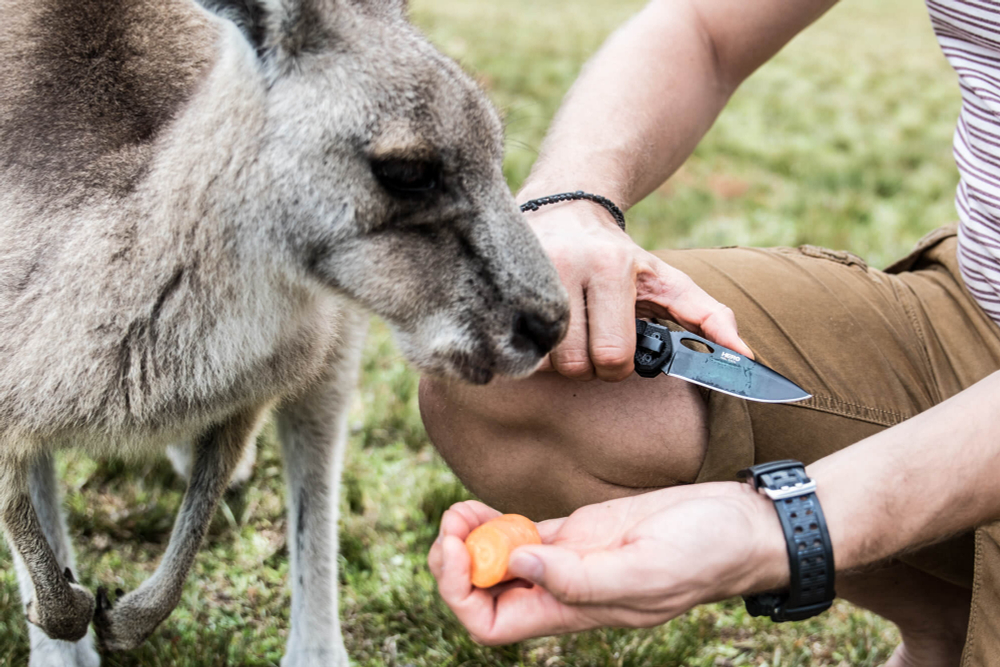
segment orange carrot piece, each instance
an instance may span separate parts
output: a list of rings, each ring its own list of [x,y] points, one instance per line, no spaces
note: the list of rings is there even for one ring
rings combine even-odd
[[[507,566],[510,553],[517,547],[527,544],[540,544],[541,540],[535,524],[531,520],[517,514],[506,514],[491,520],[474,529],[466,539],[465,543],[471,559],[471,579],[473,584],[480,588],[487,588],[513,578],[507,572]]]
[[[535,523],[526,517],[516,514],[505,514],[492,520],[504,524],[503,528],[511,535],[512,539],[515,544],[512,548],[526,544],[540,544],[541,540]]]

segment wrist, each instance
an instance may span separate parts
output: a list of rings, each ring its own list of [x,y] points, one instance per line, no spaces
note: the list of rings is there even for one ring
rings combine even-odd
[[[527,201],[519,207],[523,213],[538,211],[541,207],[576,201],[589,201],[602,207],[611,215],[617,225],[623,232],[627,228],[623,211],[610,200],[602,196],[589,193],[580,190],[573,192],[559,193]]]
[[[750,541],[753,550],[748,558],[749,572],[740,592],[744,594],[781,589],[788,585],[790,576],[787,545],[785,536],[773,502],[768,498],[745,484],[741,486],[749,513],[752,518],[753,531]]]
[[[551,192],[546,195],[529,199],[518,203],[522,214],[526,215],[529,225],[536,230],[564,227],[579,231],[589,228],[593,229],[611,226],[622,232],[626,232],[626,221],[623,210],[612,200],[599,194],[582,190]],[[545,213],[552,213],[571,205],[576,205],[571,213],[563,211],[562,215],[556,214],[545,218]]]
[[[516,202],[520,205],[532,199],[536,199],[560,193],[582,191],[602,196],[608,199],[624,211],[628,207],[621,189],[607,179],[595,179],[583,177],[543,178],[529,178],[518,192],[516,196]],[[566,204],[579,202],[566,202]]]
[[[747,610],[752,616],[767,616],[776,622],[797,621],[807,619],[829,609],[835,597],[835,558],[825,515],[816,492],[818,483],[807,475],[802,462],[792,459],[784,459],[754,465],[737,473],[754,489],[764,494],[771,502],[780,524],[785,543],[789,573],[787,586],[743,596]],[[775,555],[771,553],[765,562],[776,565]],[[758,540],[765,551],[773,542]],[[774,576],[778,570],[769,570],[761,577]]]

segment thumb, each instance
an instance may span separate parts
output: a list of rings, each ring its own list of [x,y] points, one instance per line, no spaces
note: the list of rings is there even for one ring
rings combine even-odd
[[[632,578],[621,575],[627,571],[630,560],[626,554],[611,552],[592,552],[582,555],[573,550],[551,545],[518,547],[512,554],[508,564],[508,572],[512,575],[540,585],[560,601],[569,604],[598,604],[614,602],[629,595],[622,585],[623,580]]]
[[[638,301],[648,301],[666,309],[672,318],[687,329],[699,332],[707,338],[717,343],[731,348],[753,360],[754,356],[749,346],[739,337],[735,315],[732,310],[712,297],[694,282],[688,275],[652,255],[648,256],[652,258],[651,271],[639,274],[636,284]]]

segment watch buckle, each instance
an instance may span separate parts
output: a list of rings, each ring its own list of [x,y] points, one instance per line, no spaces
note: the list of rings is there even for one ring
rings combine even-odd
[[[765,487],[758,487],[758,490],[765,494],[774,501],[784,500],[809,494],[815,492],[817,488],[816,482],[810,479],[805,482],[797,482],[795,485],[783,486],[778,489],[773,489]]]
[[[832,606],[832,600],[809,605],[801,606],[793,608],[786,608],[780,607],[774,610],[770,617],[775,622],[799,621],[808,619],[819,614],[828,609]]]

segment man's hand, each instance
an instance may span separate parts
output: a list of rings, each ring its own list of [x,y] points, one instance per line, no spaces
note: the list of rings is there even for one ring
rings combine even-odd
[[[440,535],[429,554],[429,564],[443,598],[476,641],[485,644],[505,644],[532,637],[579,631],[602,626],[649,627],[660,624],[699,604],[785,585],[789,576],[785,540],[771,502],[740,483],[715,483],[671,488],[582,508],[569,517],[538,524],[543,545],[519,547],[510,557],[509,572],[536,585],[515,581],[486,590],[474,588],[470,581],[470,559],[463,542],[471,530],[500,513],[476,501],[456,504],[443,515]]]
[[[738,336],[735,316],[731,310],[708,295],[685,274],[665,263],[633,242],[603,209],[588,201],[576,201],[554,205],[527,215],[527,219],[554,263],[569,294],[571,314],[568,334],[542,366],[542,370],[554,370],[572,379],[619,381],[631,375],[636,341],[634,317],[668,317],[689,330],[752,358],[751,350]]]

